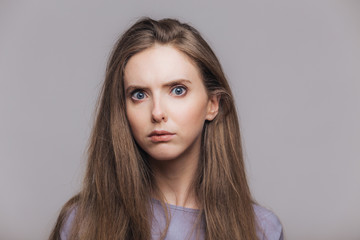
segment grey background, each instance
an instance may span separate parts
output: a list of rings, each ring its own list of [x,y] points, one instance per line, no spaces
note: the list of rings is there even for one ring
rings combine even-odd
[[[281,218],[287,239],[360,239],[360,40],[360,1],[140,1],[21,1],[1,0],[0,5],[0,232],[0,240],[46,239],[63,204],[79,190],[85,165],[85,150],[92,122],[94,106],[104,75],[105,65],[111,48],[119,35],[142,15],[158,18],[175,17],[198,28],[220,59],[236,98],[244,142],[247,168],[253,194],[259,203],[273,210]]]

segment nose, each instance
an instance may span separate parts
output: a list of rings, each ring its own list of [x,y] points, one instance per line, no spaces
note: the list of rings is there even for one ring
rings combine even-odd
[[[162,121],[167,122],[168,117],[167,116],[165,109],[163,105],[164,102],[159,98],[153,99],[152,117],[152,122],[156,123],[160,123]]]

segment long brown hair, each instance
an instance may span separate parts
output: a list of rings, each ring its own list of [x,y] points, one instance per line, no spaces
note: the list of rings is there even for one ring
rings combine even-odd
[[[70,239],[88,240],[93,239],[133,239],[142,240],[151,239],[151,192],[157,189],[151,168],[144,153],[136,143],[131,133],[125,109],[123,74],[127,61],[134,55],[156,44],[166,44],[174,47],[189,56],[197,65],[202,75],[203,81],[209,95],[218,95],[220,100],[218,114],[214,120],[205,122],[202,136],[201,157],[192,185],[199,205],[201,215],[205,225],[205,238],[209,240],[228,239],[257,239],[253,203],[247,182],[243,158],[239,126],[233,98],[230,88],[217,58],[209,46],[196,29],[188,25],[173,19],[165,19],[158,21],[148,18],[142,18],[125,32],[115,45],[107,66],[105,80],[98,103],[96,118],[88,149],[88,162],[86,174],[81,192],[65,204],[49,239],[61,239],[59,234],[70,211],[77,210],[70,233]]]

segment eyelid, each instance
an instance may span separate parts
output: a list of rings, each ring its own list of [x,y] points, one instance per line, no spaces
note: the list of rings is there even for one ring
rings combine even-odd
[[[176,95],[178,96],[182,96],[186,94],[188,90],[188,87],[182,84],[177,84],[179,83],[175,84],[171,87],[171,89],[170,93],[172,93],[172,91],[176,88],[182,88],[184,89],[184,93],[180,95]]]
[[[139,89],[134,89],[129,92],[129,96],[132,100],[136,101],[140,101],[144,99],[138,99],[134,98],[134,94],[138,93],[139,92],[143,92],[145,96],[144,98],[146,98],[148,95],[144,89],[141,89],[137,88]]]
[[[145,98],[149,96],[149,95],[146,90],[147,89],[139,88],[135,88],[128,90],[128,97],[135,101],[140,101],[144,99],[138,99],[134,98],[134,94],[136,94],[138,92],[143,92],[145,94]],[[183,96],[188,93],[188,88],[187,86],[183,84],[178,82],[174,82],[170,87],[170,93],[176,88],[182,88],[184,91],[184,93],[180,95],[176,95],[179,96]]]

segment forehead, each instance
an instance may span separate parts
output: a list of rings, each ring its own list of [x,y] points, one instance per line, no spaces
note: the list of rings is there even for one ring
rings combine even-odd
[[[125,86],[131,84],[142,84],[165,83],[177,79],[186,79],[192,81],[202,80],[197,66],[190,57],[170,45],[162,45],[156,44],[156,45],[132,56],[129,60],[125,68],[124,75],[124,80]]]

